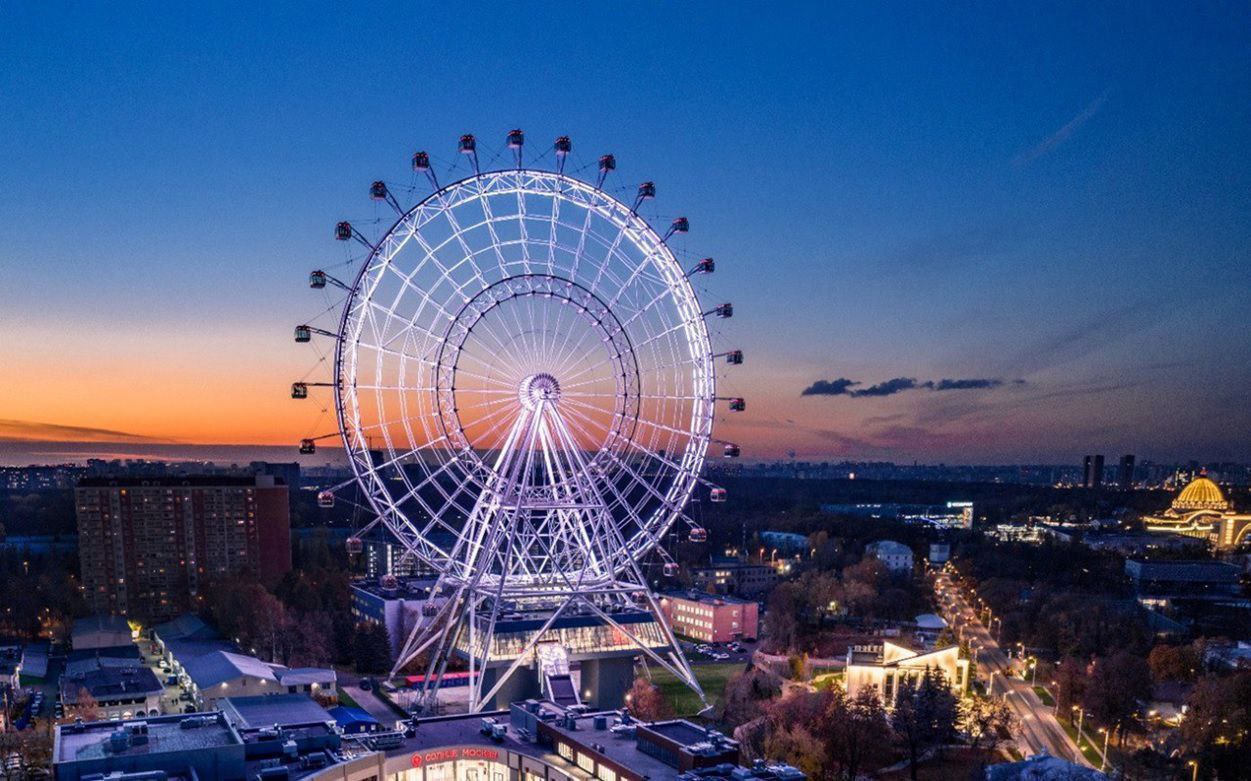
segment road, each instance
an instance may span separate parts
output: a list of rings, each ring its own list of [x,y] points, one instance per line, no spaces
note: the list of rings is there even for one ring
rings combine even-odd
[[[1020,725],[1020,731],[1017,737],[1017,743],[1031,755],[1045,750],[1053,756],[1063,758],[1085,766],[1089,764],[1076,745],[1058,722],[1052,709],[1044,705],[1031,686],[1011,676],[1011,662],[993,636],[945,573],[939,573],[934,587],[941,606],[951,627],[958,630],[975,648],[975,658],[979,675],[987,677],[992,694],[1003,696],[1014,712]]]

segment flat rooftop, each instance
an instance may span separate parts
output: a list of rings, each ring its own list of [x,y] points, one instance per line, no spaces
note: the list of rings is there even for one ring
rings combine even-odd
[[[730,596],[709,594],[704,592],[692,591],[666,591],[659,594],[661,598],[679,599],[713,606],[720,605],[741,605],[754,604],[753,600]]]
[[[53,763],[99,759],[107,757],[150,755],[200,749],[209,749],[242,744],[241,738],[219,714],[196,714],[197,727],[184,728],[182,722],[190,717],[180,715],[157,717],[141,720],[96,722],[81,725],[69,724],[57,726]],[[139,745],[131,745],[119,752],[107,747],[114,732],[138,724],[147,724],[147,742]]]
[[[227,698],[220,703],[221,710],[237,728],[262,728],[317,723],[323,724],[334,721],[327,711],[305,694],[278,694]]]

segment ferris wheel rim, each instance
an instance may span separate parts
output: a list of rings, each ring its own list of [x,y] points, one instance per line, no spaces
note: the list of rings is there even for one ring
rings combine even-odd
[[[377,465],[359,457],[362,450],[368,455],[368,443],[362,447],[358,413],[350,424],[345,395],[357,404],[355,386],[349,391],[345,386],[345,350],[359,350],[359,336],[349,343],[348,332],[359,298],[373,294],[363,290],[362,284],[382,256],[383,248],[398,232],[407,230],[412,238],[421,228],[413,223],[416,214],[434,205],[436,214],[488,196],[481,189],[454,203],[447,197],[473,184],[515,176],[519,192],[526,190],[520,178],[527,175],[539,180],[553,181],[584,193],[592,203],[579,203],[590,212],[595,201],[610,212],[626,215],[622,219],[650,240],[649,260],[678,270],[675,278],[669,280],[670,294],[694,304],[693,311],[698,315],[698,297],[681,271],[675,255],[651,224],[611,194],[595,186],[564,173],[521,167],[476,173],[437,188],[402,213],[372,246],[350,286],[340,317],[334,361],[336,415],[339,422],[339,433],[354,474],[362,485],[381,482]],[[704,409],[686,433],[690,439],[681,461],[677,461],[671,489],[681,486],[677,496],[669,497],[647,522],[645,540],[636,535],[629,540],[643,542],[629,554],[636,561],[658,544],[658,540],[679,517],[695,486],[711,437],[715,376],[711,369],[711,343],[702,316],[688,316],[683,325],[696,331],[696,339],[688,338],[692,361],[702,361],[706,386],[698,397]],[[409,522],[401,509],[368,489],[364,494],[381,518]],[[444,558],[424,555],[422,551],[413,552],[428,565],[441,572],[440,562],[451,563]],[[556,199],[568,200],[562,188],[552,192],[535,192]],[[403,244],[382,261],[389,265],[403,248]],[[387,452],[393,454],[398,450],[388,441]],[[426,506],[426,511],[434,518],[438,513]],[[597,211],[601,217],[612,220],[611,215]],[[423,498],[416,494],[415,499],[424,506]],[[688,452],[693,449],[698,451],[693,459]],[[350,374],[355,379],[354,363]],[[447,554],[432,545],[433,550]]]

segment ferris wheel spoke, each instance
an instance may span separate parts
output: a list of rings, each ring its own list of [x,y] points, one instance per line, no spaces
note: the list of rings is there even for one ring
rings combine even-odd
[[[624,508],[629,518],[641,529],[646,527],[642,519],[634,509],[634,504],[630,502],[623,496],[613,480],[607,479],[603,483],[618,499],[620,506]],[[624,463],[614,454],[609,449],[602,450],[616,463],[624,468]],[[585,422],[585,418],[577,413],[573,413],[573,419]],[[570,425],[581,430],[579,425],[570,421]],[[633,475],[632,470],[628,470],[629,475]]]
[[[515,377],[524,374],[513,351],[495,331],[495,320],[487,315],[470,327],[469,332],[473,333],[474,329],[481,325],[482,329],[479,333],[485,333],[494,343],[497,350],[493,353],[492,357],[503,362]]]

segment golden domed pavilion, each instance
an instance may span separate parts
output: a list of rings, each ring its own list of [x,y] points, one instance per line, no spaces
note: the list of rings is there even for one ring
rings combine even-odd
[[[1143,520],[1148,531],[1177,533],[1203,539],[1208,539],[1219,548],[1233,548],[1240,544],[1251,529],[1251,515],[1237,513],[1232,502],[1227,499],[1219,486],[1204,474],[1187,484],[1167,509],[1157,515],[1144,516]]]

